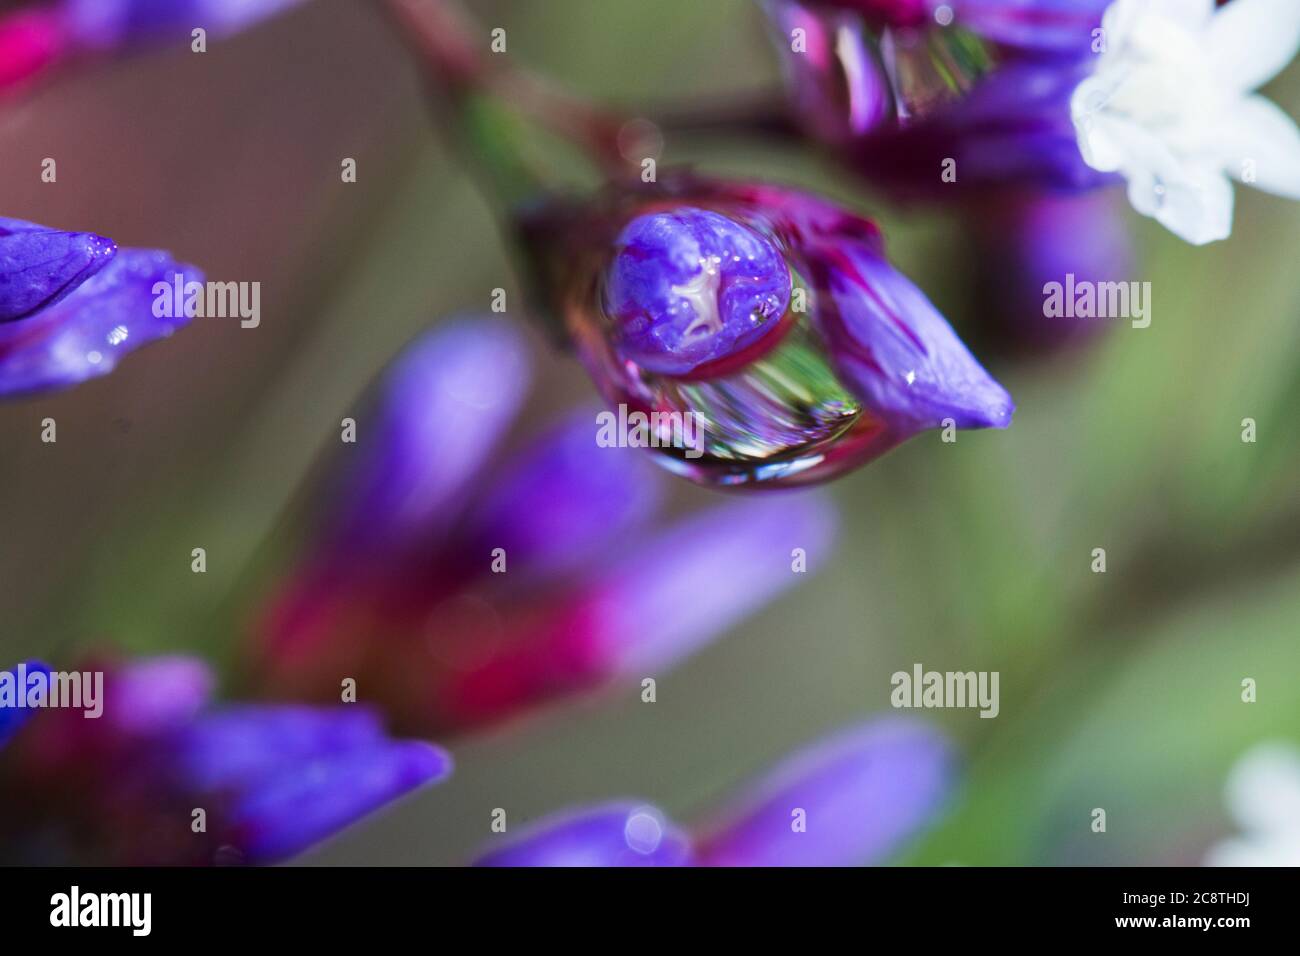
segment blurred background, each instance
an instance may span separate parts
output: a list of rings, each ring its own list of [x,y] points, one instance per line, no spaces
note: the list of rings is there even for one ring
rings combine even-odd
[[[1152,327],[1116,322],[1087,349],[1030,363],[980,356],[1019,402],[1011,430],[961,433],[955,446],[929,432],[830,488],[843,517],[837,556],[805,584],[659,681],[657,704],[644,706],[634,684],[453,745],[456,777],[349,831],[305,859],[316,864],[457,864],[487,841],[492,808],[509,808],[511,826],[572,804],[633,795],[689,820],[789,750],[845,722],[889,710],[890,674],[913,668],[1000,671],[1001,714],[985,721],[973,710],[928,711],[960,745],[966,771],[946,817],[899,859],[922,864],[1192,864],[1234,827],[1222,804],[1227,769],[1255,741],[1300,738],[1300,366],[1300,206],[1239,187],[1233,238],[1197,249],[1127,212],[1142,259],[1130,278],[1152,282]],[[73,659],[81,649],[115,646],[129,653],[185,650],[224,660],[243,636],[227,628],[229,596],[378,370],[412,336],[445,316],[487,309],[493,287],[524,295],[489,206],[431,124],[417,76],[392,30],[369,3],[320,0],[196,55],[181,47],[59,76],[30,97],[0,106],[0,213],[112,237],[120,244],[166,248],[216,279],[262,282],[262,327],[205,321],[126,360],[115,374],[60,394],[0,405],[0,659]],[[760,18],[750,0],[481,2],[469,4],[484,26],[507,28],[510,55],[581,93],[633,110],[777,88],[779,79]],[[895,264],[925,290],[963,335],[977,338],[969,281],[982,252],[939,210],[890,207],[810,150],[719,139],[669,141],[663,160],[804,184],[840,198],[880,221]],[[585,373],[536,334],[541,377],[516,437],[593,394]],[[1300,67],[1293,66],[1265,91],[1292,116],[1300,115]],[[676,503],[686,509],[716,502],[718,494],[676,482]],[[208,574],[190,573],[190,550],[207,548]],[[40,183],[42,158],[58,159],[58,183]],[[58,444],[40,442],[42,418],[58,420]],[[358,183],[339,182],[342,158],[357,159]],[[1092,808],[1107,809],[1107,833],[1090,832]],[[1258,682],[1258,702],[1241,702],[1242,679]],[[1257,421],[1258,442],[1242,443],[1242,419]],[[1089,570],[1097,547],[1107,549],[1106,574]]]

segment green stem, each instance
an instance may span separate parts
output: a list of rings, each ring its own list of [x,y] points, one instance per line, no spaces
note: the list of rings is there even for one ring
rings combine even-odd
[[[488,191],[511,207],[573,179],[571,157],[557,156],[556,141],[571,154],[575,149],[586,169],[608,179],[625,175],[633,167],[618,147],[625,120],[544,84],[539,78],[512,65],[503,55],[488,52],[489,43],[450,0],[384,0],[386,10],[412,51],[431,90],[431,100],[445,126],[455,130],[470,167],[485,178]]]

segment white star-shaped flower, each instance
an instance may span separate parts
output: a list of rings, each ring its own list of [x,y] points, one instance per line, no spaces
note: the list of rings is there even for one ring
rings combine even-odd
[[[1137,212],[1153,217],[1186,241],[1200,245],[1230,235],[1233,207],[1232,177],[1275,194],[1300,200],[1300,133],[1294,121],[1271,101],[1252,92],[1287,65],[1300,47],[1300,0],[1234,0],[1216,11],[1215,0],[1118,0],[1107,9],[1101,25],[1105,47],[1097,59],[1096,71],[1075,89],[1071,106],[1083,158],[1092,168],[1125,176],[1130,200]]]
[[[1255,746],[1240,758],[1230,773],[1225,791],[1229,812],[1244,832],[1211,847],[1205,861],[1206,865],[1237,866],[1300,866],[1300,749],[1280,741],[1269,741]]]

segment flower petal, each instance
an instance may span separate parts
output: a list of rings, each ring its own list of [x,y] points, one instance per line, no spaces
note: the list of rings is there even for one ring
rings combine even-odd
[[[1183,170],[1180,178],[1153,182],[1144,176],[1137,176],[1130,180],[1129,194],[1135,208],[1147,215],[1152,215],[1165,227],[1193,245],[1201,245],[1226,238],[1231,234],[1233,216],[1234,196],[1231,181],[1218,170],[1196,167]],[[1152,196],[1156,197],[1156,209],[1148,213],[1144,208]]]
[[[945,739],[922,724],[895,718],[855,726],[792,756],[759,781],[738,807],[723,814],[719,823],[697,841],[697,851],[704,866],[841,866],[878,863],[934,816],[948,792],[953,775],[953,757]]]
[[[835,307],[819,313],[841,374],[870,410],[905,433],[942,426],[950,418],[959,428],[1008,427],[1015,405],[1008,393],[983,369],[923,293],[868,244],[844,244],[839,266],[828,270],[823,280]]]
[[[167,337],[190,320],[186,317],[156,317],[153,312],[155,300],[153,289],[156,282],[171,284],[177,274],[184,283],[203,279],[195,267],[178,263],[162,250],[121,249],[106,265],[58,303],[26,319],[0,325],[0,397],[65,388],[112,371],[121,357],[156,339]]]
[[[1233,817],[1245,830],[1263,834],[1292,829],[1300,829],[1300,748],[1284,741],[1269,741],[1254,746],[1241,757],[1230,773],[1225,790],[1228,807]]]
[[[303,761],[287,760],[279,774],[259,782],[239,797],[222,823],[246,863],[270,863],[296,855],[411,791],[445,778],[451,771],[451,758],[440,748],[422,741],[391,741]]]
[[[34,712],[30,709],[11,707],[0,704],[0,747],[2,747]],[[38,673],[48,675],[50,669],[44,664],[37,661],[26,661],[25,666],[27,674]],[[16,672],[11,670],[6,670],[1,673],[9,674],[10,680],[16,681]]]
[[[485,852],[474,862],[476,866],[503,867],[611,867],[682,866],[690,863],[690,848],[686,836],[668,821],[658,809],[643,803],[623,801],[579,811],[551,816],[532,825],[521,835],[503,847]]]
[[[483,317],[454,320],[438,326],[408,345],[382,377],[373,417],[360,419],[356,451],[358,458],[330,503],[332,525],[325,550],[349,561],[354,551],[393,552],[445,529],[457,515],[457,504],[516,415],[532,377],[523,336],[509,322]]]
[[[1033,51],[1086,52],[1089,48],[1092,30],[1099,26],[1109,0],[951,0],[957,24],[998,43]]]
[[[106,690],[105,717],[114,729],[137,735],[167,731],[195,717],[209,701],[216,679],[210,667],[199,658],[177,655],[153,657],[134,661],[106,676]]]
[[[503,476],[487,493],[469,523],[474,552],[484,557],[497,547],[505,550],[512,570],[534,568],[551,576],[570,569],[633,531],[654,510],[660,499],[659,474],[647,457],[630,448],[597,446],[597,415],[593,409],[576,413],[539,437],[531,446],[502,468]]]
[[[189,30],[198,25],[204,26],[211,38],[228,36],[296,5],[302,0],[127,0],[63,0],[62,6],[67,27],[81,45],[91,48],[104,49],[178,34],[188,37]]]
[[[1234,0],[1215,13],[1209,27],[1211,62],[1208,66],[1220,81],[1244,92],[1256,89],[1286,67],[1300,49],[1300,4],[1292,0]]]
[[[59,10],[32,8],[0,13],[0,93],[7,90],[34,76],[64,55],[67,45]]]
[[[187,788],[202,790],[253,785],[283,772],[287,762],[308,760],[361,750],[384,742],[383,728],[375,712],[359,707],[327,709],[302,706],[232,705],[203,715],[178,732],[174,738],[177,756],[174,770]]]
[[[590,610],[594,657],[615,673],[640,675],[649,670],[667,667],[711,640],[800,580],[793,566],[795,548],[803,549],[809,569],[829,556],[835,519],[831,510],[821,497],[801,492],[783,495],[774,492],[770,498],[726,505],[688,519],[650,541],[613,566],[596,581]]]
[[[103,269],[116,254],[116,245],[110,240],[94,234],[65,232],[18,220],[0,218],[0,323],[22,320],[66,297],[91,276]]]
[[[1245,98],[1216,127],[1216,141],[1221,151],[1224,165],[1232,176],[1264,191],[1294,199],[1300,199],[1300,130],[1294,120],[1268,99],[1257,95]]]

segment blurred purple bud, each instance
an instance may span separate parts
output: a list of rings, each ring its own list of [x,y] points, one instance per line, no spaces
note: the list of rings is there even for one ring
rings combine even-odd
[[[220,814],[223,837],[248,863],[273,862],[297,854],[388,803],[421,786],[444,778],[451,773],[451,757],[434,745],[419,741],[391,741],[385,737],[376,714],[347,707],[233,706],[203,716],[168,741],[174,755],[172,773],[177,786],[188,793],[230,795]]]
[[[945,738],[922,724],[888,718],[847,729],[786,759],[747,792],[739,803],[695,841],[701,865],[724,866],[841,866],[879,863],[936,814],[951,787],[953,758]]]
[[[0,748],[4,745],[35,712],[27,707],[17,707],[17,698],[10,700],[4,695],[0,695]],[[23,665],[26,674],[34,674],[49,675],[49,667],[38,661],[28,661]],[[18,673],[16,669],[0,671],[5,677],[5,684],[11,684],[15,694],[25,692],[24,688],[17,687]]]
[[[555,815],[538,821],[504,846],[486,852],[475,861],[476,866],[505,867],[636,867],[645,866],[672,867],[690,864],[691,851],[686,835],[669,822],[657,808],[642,803],[618,802],[573,813]]]
[[[652,465],[633,449],[596,446],[597,416],[591,409],[576,413],[539,436],[527,449],[505,464],[468,521],[474,553],[486,554],[497,547],[506,551],[513,570],[535,568],[552,576],[572,569],[640,527],[660,502],[662,489]]]
[[[454,320],[434,328],[407,347],[380,380],[374,416],[368,417],[354,447],[359,460],[348,470],[342,488],[328,503],[331,527],[329,550],[346,557],[357,549],[380,552],[400,551],[406,544],[446,528],[457,516],[463,495],[514,418],[531,382],[530,365],[522,335],[505,320],[480,317]]]
[[[162,42],[168,39],[188,46],[192,29],[203,28],[210,38],[222,38],[243,30],[299,4],[303,0],[58,0],[68,33],[80,46],[89,50],[108,50],[144,42]]]
[[[106,688],[105,717],[115,729],[130,734],[140,735],[166,731],[193,718],[208,704],[216,680],[208,666],[198,659],[177,655],[147,658],[131,662],[115,671]]]
[[[269,863],[292,856],[417,787],[445,778],[452,770],[449,756],[429,743],[389,739],[374,712],[351,706],[230,705],[211,711],[203,707],[213,675],[201,661],[179,657],[145,659],[119,668],[89,663],[87,669],[104,672],[104,720],[86,720],[78,710],[43,710],[18,742],[4,754],[6,765],[0,775],[0,857],[15,853],[25,862],[66,862],[52,848],[81,862],[167,865],[224,862]],[[187,826],[195,807],[204,809],[203,828]],[[29,834],[54,835],[53,843],[27,839]]]
[[[800,558],[810,571],[831,554],[837,517],[827,502],[818,496],[799,492],[725,505],[687,519],[648,541],[638,552],[612,566],[592,582],[588,610],[591,622],[592,657],[603,661],[610,672],[637,675],[674,664],[801,580]]]
[[[982,340],[1006,352],[1038,354],[1089,341],[1122,319],[1078,316],[1073,310],[1054,310],[1048,307],[1052,283],[1065,290],[1110,282],[1130,282],[1134,275],[1135,255],[1117,191],[1105,190],[1075,196],[1009,195],[971,209],[966,217],[975,247],[981,250],[976,281],[975,306]]]

